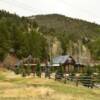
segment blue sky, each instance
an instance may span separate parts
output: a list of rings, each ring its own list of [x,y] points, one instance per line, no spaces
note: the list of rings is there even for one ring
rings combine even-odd
[[[8,11],[12,13],[15,13],[21,16],[27,16],[41,14],[47,14],[56,13],[65,15],[70,17],[77,18],[93,22],[100,24],[100,15],[99,11],[100,7],[99,4],[100,6],[100,0],[0,0],[0,9],[3,9]]]

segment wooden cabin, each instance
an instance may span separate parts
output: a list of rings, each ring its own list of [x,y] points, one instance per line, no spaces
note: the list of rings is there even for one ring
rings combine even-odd
[[[79,73],[83,73],[85,70],[85,65],[81,63],[75,63],[75,72]]]
[[[70,73],[74,71],[74,66],[75,68],[74,64],[75,66],[75,61],[72,57],[68,55],[63,55],[65,56],[60,56],[53,58],[52,62],[53,64],[53,66],[61,67],[62,65],[64,68],[64,72],[66,73]]]

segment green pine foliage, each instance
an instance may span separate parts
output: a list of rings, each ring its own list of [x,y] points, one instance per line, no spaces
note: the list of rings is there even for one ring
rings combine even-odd
[[[3,61],[4,57],[5,59],[6,54],[8,54],[10,50],[11,49],[13,48],[18,58],[21,58],[26,57],[31,54],[33,57],[37,57],[41,59],[45,58],[47,56],[46,53],[47,55],[46,46],[47,46],[46,41],[44,37],[40,35],[40,33],[36,31],[38,26],[39,25],[35,22],[32,22],[28,19],[24,17],[20,17],[16,15],[8,13],[9,12],[4,11],[0,11],[0,61]]]
[[[37,76],[40,77],[41,77],[41,67],[39,62],[36,66],[35,71]]]
[[[32,70],[31,66],[27,66],[26,69],[27,76],[28,74],[29,76],[32,72]]]
[[[99,37],[94,41],[92,41],[92,42],[88,44],[88,48],[89,46],[91,53],[94,55],[92,55],[94,59],[100,60],[100,37]]]
[[[66,54],[67,50],[67,48],[71,46],[70,41],[73,43],[77,43],[78,45],[78,41],[81,41],[88,49],[89,47],[89,49],[91,53],[93,58],[97,60],[100,60],[100,25],[98,25],[94,23],[92,23],[85,21],[77,19],[69,18],[71,17],[66,17],[62,15],[55,14],[51,14],[49,15],[39,15],[35,16],[35,18],[33,20],[37,22],[39,27],[40,27],[40,31],[47,35],[49,34],[50,35],[55,36],[60,40],[62,49],[63,49],[63,54]],[[32,17],[28,17],[32,20],[33,15]]]
[[[14,71],[16,74],[20,74],[21,73],[19,65],[18,67],[17,65]]]
[[[27,76],[26,69],[23,65],[21,68],[21,74],[23,77]]]
[[[4,11],[0,11],[0,61],[2,61],[12,48],[13,48],[18,57],[21,58],[26,57],[31,54],[33,57],[37,57],[41,59],[42,60],[46,59],[48,57],[48,53],[47,48],[48,50],[48,45],[46,39],[39,33],[41,33],[44,35],[50,36],[57,37],[60,42],[61,42],[61,46],[63,50],[62,54],[66,54],[67,50],[67,49],[70,45],[70,41],[72,41],[72,43],[77,43],[79,39],[81,41],[82,41],[84,45],[86,45],[89,49],[91,53],[93,58],[97,60],[100,60],[100,25],[94,24],[96,23],[91,23],[84,21],[76,19],[74,19],[60,15],[55,14],[51,15],[43,15],[35,16],[35,20],[30,17],[26,18],[27,17],[20,17],[15,14],[11,14],[8,12]]]

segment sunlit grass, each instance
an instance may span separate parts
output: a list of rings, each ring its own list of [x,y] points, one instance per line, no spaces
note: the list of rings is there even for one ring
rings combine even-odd
[[[48,79],[35,77],[32,76],[28,77],[21,77],[21,75],[15,75],[13,72],[5,70],[4,71],[0,71],[0,100],[100,100],[100,89],[89,89],[82,86],[76,87],[74,83],[74,86],[73,83],[67,82],[67,84],[65,84],[61,82],[56,81],[52,79]]]

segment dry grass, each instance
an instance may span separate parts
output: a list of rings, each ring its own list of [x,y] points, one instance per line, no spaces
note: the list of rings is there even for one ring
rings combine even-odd
[[[43,78],[39,79],[41,78],[35,78],[31,76],[29,77],[24,78],[19,75],[15,75],[13,72],[5,70],[1,70],[3,71],[0,71],[0,100],[100,100],[100,89],[89,89],[81,86],[77,87],[76,87],[71,84],[64,84],[56,81]]]

